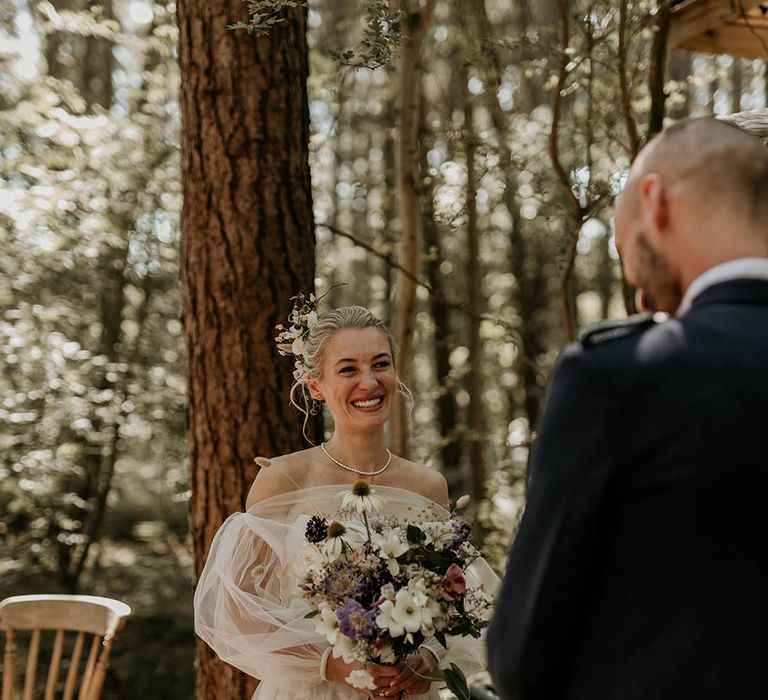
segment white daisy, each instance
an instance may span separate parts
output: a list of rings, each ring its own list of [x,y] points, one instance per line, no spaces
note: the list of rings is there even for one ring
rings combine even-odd
[[[358,514],[367,513],[374,511],[379,511],[383,506],[384,502],[382,498],[376,495],[375,489],[370,484],[364,480],[360,479],[353,484],[350,491],[341,491],[338,495],[343,496],[342,508],[353,508]]]

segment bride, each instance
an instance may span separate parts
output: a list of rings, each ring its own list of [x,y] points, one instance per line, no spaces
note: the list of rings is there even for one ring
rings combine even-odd
[[[369,691],[353,687],[348,680],[357,666],[334,656],[325,637],[315,631],[315,622],[306,617],[312,607],[302,598],[299,582],[307,567],[304,531],[310,514],[331,514],[339,510],[341,489],[364,477],[385,501],[387,514],[412,522],[448,519],[448,488],[442,474],[394,455],[385,446],[384,427],[400,384],[396,371],[396,346],[390,331],[369,311],[361,306],[341,307],[317,317],[315,297],[298,296],[287,330],[279,326],[278,347],[282,354],[293,354],[296,366],[290,400],[307,416],[325,404],[334,421],[334,433],[326,444],[271,459],[256,458],[262,466],[248,495],[245,513],[234,513],[222,526],[214,539],[195,593],[195,630],[222,659],[261,681],[252,700],[358,698]],[[426,676],[435,671],[444,654],[467,672],[484,667],[483,642],[469,638],[452,638],[447,651],[432,638],[401,665],[366,665],[376,684],[375,697],[394,698],[411,695],[433,698],[440,697]],[[464,573],[494,590],[498,580],[485,562],[480,558]]]

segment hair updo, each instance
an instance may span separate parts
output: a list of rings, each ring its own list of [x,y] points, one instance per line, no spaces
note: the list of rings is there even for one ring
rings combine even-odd
[[[758,139],[768,148],[768,108],[761,108],[759,109],[744,111],[725,116],[720,118],[721,120],[732,124],[738,127],[750,135]]]
[[[291,404],[305,416],[303,433],[307,439],[306,426],[310,415],[316,414],[320,408],[317,401],[311,396],[307,382],[309,376],[319,379],[322,375],[322,367],[326,345],[329,339],[341,330],[374,328],[382,333],[389,343],[393,364],[396,370],[398,354],[397,343],[391,331],[378,317],[365,307],[355,305],[337,308],[318,315],[302,336],[303,343],[299,348],[301,352],[290,393]],[[397,378],[398,389],[410,400],[411,394],[407,387]]]

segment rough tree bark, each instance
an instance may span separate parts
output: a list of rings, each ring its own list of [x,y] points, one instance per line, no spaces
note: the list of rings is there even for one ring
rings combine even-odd
[[[290,361],[275,354],[274,325],[287,316],[290,295],[312,287],[314,274],[314,239],[308,159],[308,133],[306,17],[302,9],[290,9],[268,35],[257,38],[244,32],[228,30],[228,25],[243,18],[246,9],[240,0],[182,0],[178,7],[184,197],[181,226],[185,334],[188,380],[188,446],[191,491],[190,515],[196,570],[199,575],[215,531],[229,514],[241,509],[256,471],[253,455],[270,456],[302,448],[301,420],[287,402],[291,376]],[[219,661],[202,642],[198,642],[197,697],[212,700],[249,697],[254,682]]]

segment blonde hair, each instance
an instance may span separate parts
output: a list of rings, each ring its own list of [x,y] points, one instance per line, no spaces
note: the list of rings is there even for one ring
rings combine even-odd
[[[304,350],[302,357],[304,370],[295,378],[290,391],[290,403],[304,415],[303,435],[311,443],[306,431],[309,416],[315,413],[316,402],[311,396],[307,382],[309,376],[316,379],[321,379],[325,348],[329,339],[341,330],[374,328],[382,333],[389,342],[393,365],[397,369],[398,349],[396,339],[390,330],[378,317],[365,307],[355,305],[340,307],[319,315],[317,322],[310,326],[304,337]],[[412,403],[412,394],[406,385],[397,377],[398,390]]]
[[[768,148],[768,108],[762,108],[753,110],[744,111],[721,117],[721,120],[732,124],[738,127],[745,132],[761,141]]]

